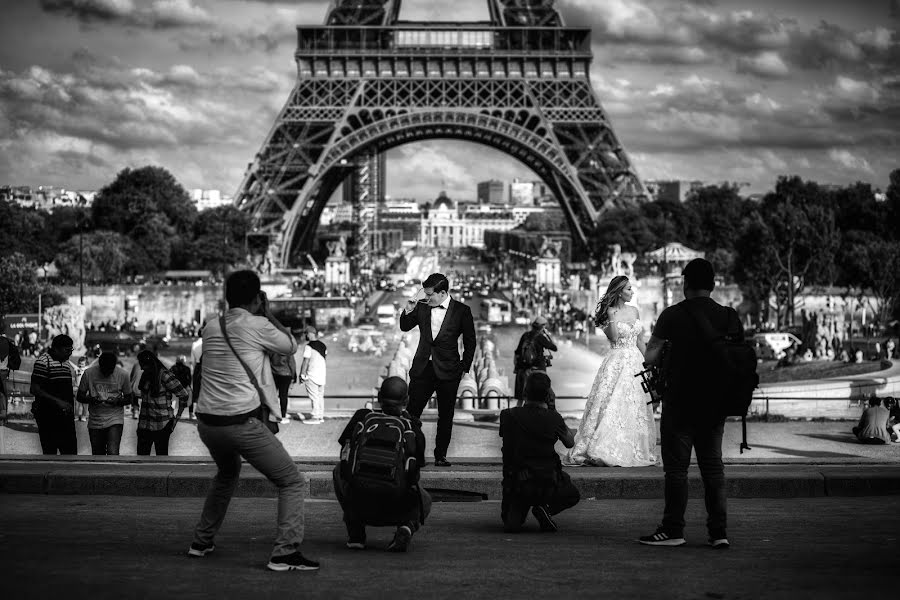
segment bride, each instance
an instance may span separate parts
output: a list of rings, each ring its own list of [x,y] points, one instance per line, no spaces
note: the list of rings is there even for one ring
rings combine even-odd
[[[603,329],[611,344],[611,351],[602,360],[586,403],[584,414],[575,437],[575,445],[566,456],[564,462],[569,465],[621,466],[626,467],[655,465],[656,430],[650,398],[641,388],[640,379],[634,376],[643,370],[643,353],[645,349],[642,326],[637,309],[624,304],[632,299],[634,293],[627,277],[619,275],[613,278],[598,305],[594,318],[595,324]]]

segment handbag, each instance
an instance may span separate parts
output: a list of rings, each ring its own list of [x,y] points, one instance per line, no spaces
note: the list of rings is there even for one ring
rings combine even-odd
[[[273,434],[279,432],[279,428],[278,423],[269,419],[271,411],[264,400],[265,396],[259,384],[255,375],[249,367],[235,350],[230,340],[226,327],[224,315],[219,317],[220,328],[227,344],[245,371],[247,375],[258,394],[260,405],[255,411],[253,415],[265,425]]]

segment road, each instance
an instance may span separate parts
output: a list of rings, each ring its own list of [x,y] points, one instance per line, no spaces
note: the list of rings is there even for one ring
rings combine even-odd
[[[547,597],[673,599],[896,599],[900,520],[900,498],[729,499],[729,551],[714,551],[705,546],[703,501],[692,498],[687,511],[686,547],[654,548],[636,544],[636,537],[653,531],[663,506],[660,500],[584,500],[556,518],[560,532],[540,535],[531,516],[519,536],[502,533],[498,502],[436,503],[423,529],[414,537],[409,554],[399,555],[382,551],[392,536],[388,528],[369,528],[367,550],[349,551],[339,508],[335,501],[307,501],[304,554],[321,561],[321,571],[309,573],[274,573],[264,569],[274,532],[275,500],[260,498],[235,498],[217,539],[215,552],[200,560],[185,557],[203,498],[6,495],[0,517],[0,560],[4,567],[3,597],[18,600],[56,598],[172,598],[187,599],[256,598],[383,598],[399,594],[416,598],[489,598],[493,600]]]

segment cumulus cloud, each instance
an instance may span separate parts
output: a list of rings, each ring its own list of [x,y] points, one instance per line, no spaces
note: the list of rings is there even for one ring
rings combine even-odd
[[[45,11],[70,16],[87,23],[102,22],[161,29],[209,25],[212,21],[210,14],[191,0],[41,0],[40,4]]]
[[[767,78],[782,78],[788,76],[790,72],[789,68],[784,62],[778,52],[772,51],[763,51],[752,57],[743,57],[738,59],[737,70],[740,73],[748,73]]]
[[[862,171],[868,173],[875,173],[868,161],[864,158],[856,155],[845,149],[831,149],[828,154],[832,161],[843,166],[849,170],[856,171]]]

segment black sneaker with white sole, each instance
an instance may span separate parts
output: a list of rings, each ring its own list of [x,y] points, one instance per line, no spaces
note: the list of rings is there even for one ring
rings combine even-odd
[[[192,543],[187,553],[188,556],[195,557],[203,557],[210,553],[214,551],[215,547],[214,544],[204,545],[196,543]]]
[[[714,549],[726,549],[730,548],[730,544],[727,538],[723,537],[719,538],[713,539],[712,538],[708,540],[708,545]]]
[[[306,558],[299,552],[295,552],[287,555],[276,557],[272,557],[266,567],[274,571],[282,571],[299,570],[303,571],[320,569],[320,563]]]
[[[554,532],[558,531],[558,526],[552,518],[546,505],[534,505],[531,510],[532,514],[538,522],[540,527],[540,530],[544,532]]]
[[[639,543],[652,546],[680,546],[686,544],[686,540],[682,537],[672,537],[660,528],[654,534],[640,537],[639,539]]]
[[[412,531],[410,527],[406,526],[399,526],[396,531],[393,539],[386,550],[392,552],[407,552],[412,538]]]

